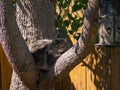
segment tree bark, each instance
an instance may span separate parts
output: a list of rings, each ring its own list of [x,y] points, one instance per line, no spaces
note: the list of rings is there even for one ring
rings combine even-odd
[[[15,20],[14,14],[13,13],[11,0],[1,0],[0,3],[0,41],[2,45],[2,47],[8,59],[8,60],[12,66],[13,69],[18,76],[22,82],[26,87],[31,89],[31,90],[35,89],[37,84],[36,85],[38,78],[38,73],[37,69],[33,60],[33,58],[26,45],[21,35],[17,26],[17,24]]]
[[[17,0],[16,17],[17,23],[19,30],[21,33],[24,40],[26,41],[28,48],[31,48],[31,44],[36,41],[41,39],[45,39],[45,38],[54,40],[57,36],[57,34],[55,28],[55,2],[51,0],[41,0],[37,1],[31,0]],[[20,80],[15,72],[13,72],[11,83],[10,89],[13,90],[15,90],[19,88],[26,90],[26,87],[22,85],[22,81]],[[15,86],[17,87],[14,87]]]
[[[22,34],[23,38],[27,43],[29,47],[33,41],[34,43],[37,40],[48,38],[46,39],[52,39],[52,40],[56,38],[57,36],[57,34],[55,28],[55,6],[54,1],[50,0],[36,0],[38,1],[30,0],[17,0],[17,10],[16,8],[17,12],[16,14],[17,18],[17,22],[19,29]]]
[[[11,89],[12,90],[20,89],[21,90],[26,90],[26,88],[31,90],[35,90],[37,86],[36,81],[37,83],[38,75],[38,71],[33,61],[33,57],[32,57],[21,36],[18,30],[19,26],[19,30],[21,31],[22,35],[28,46],[29,47],[35,41],[46,38],[54,40],[56,38],[56,34],[54,22],[54,7],[52,6],[53,2],[50,1],[52,0],[40,0],[36,1],[32,0],[18,0],[17,5],[18,3],[17,17],[18,27],[16,23],[11,9],[11,5],[9,4],[10,0],[6,0],[5,5],[6,3],[6,7],[4,9],[4,2],[0,0],[0,13],[2,13],[1,17],[0,15],[0,20],[2,20],[0,23],[0,40],[2,44],[2,46],[15,72],[13,74],[12,80],[18,81],[17,83],[13,82],[12,81]],[[50,76],[51,77],[55,80],[57,76],[58,78],[56,79],[61,79],[61,77],[63,77],[78,64],[88,55],[94,45],[95,38],[96,34],[98,31],[98,1],[100,0],[89,0],[88,7],[85,14],[84,20],[83,31],[77,43],[60,57],[55,64],[51,67],[49,71],[44,74],[44,76],[43,80],[40,80],[39,89],[47,82],[47,83],[51,82]],[[16,88],[14,84],[18,85],[16,86]],[[5,10],[5,13],[2,11]],[[22,86],[21,82],[22,83],[24,84]],[[4,24],[3,20],[5,20]]]

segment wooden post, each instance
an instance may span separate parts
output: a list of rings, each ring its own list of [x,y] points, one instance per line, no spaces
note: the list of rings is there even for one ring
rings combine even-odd
[[[0,75],[1,73],[0,77],[1,75],[0,80],[1,78],[0,82],[1,86],[0,84],[1,89],[0,90],[9,90],[10,83],[12,71],[12,69],[9,63],[8,62],[6,57],[2,49],[1,44],[0,47],[0,73],[1,71]]]
[[[116,47],[118,48],[113,48],[111,52],[111,58],[112,56],[111,65],[111,90],[120,90],[120,47]]]

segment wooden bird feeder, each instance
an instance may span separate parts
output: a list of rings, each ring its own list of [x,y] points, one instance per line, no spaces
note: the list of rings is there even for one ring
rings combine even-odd
[[[98,46],[105,46],[107,47],[120,46],[120,15],[119,13],[120,11],[117,11],[120,9],[116,9],[116,3],[114,3],[114,0],[99,0],[99,34],[98,32],[99,38],[99,43],[95,44]]]

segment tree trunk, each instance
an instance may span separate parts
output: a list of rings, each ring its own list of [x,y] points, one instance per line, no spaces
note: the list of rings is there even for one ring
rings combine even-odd
[[[96,34],[98,30],[98,0],[89,0],[88,5],[88,7],[85,14],[84,20],[83,31],[76,45],[71,48],[66,52],[62,55],[58,59],[55,64],[55,65],[52,66],[48,72],[44,73],[42,78],[40,79],[39,80],[41,82],[38,82],[38,70],[35,65],[33,61],[33,59],[29,51],[19,33],[16,22],[15,23],[15,18],[10,18],[14,16],[13,15],[12,10],[8,9],[11,8],[9,1],[10,0],[5,1],[6,7],[3,5],[3,1],[0,2],[0,13],[3,13],[3,16],[0,16],[0,20],[2,20],[0,23],[0,38],[2,45],[3,48],[12,66],[14,71],[13,73],[11,86],[10,90],[25,90],[27,89],[32,90],[36,90],[39,83],[39,89],[42,90],[42,86],[51,84],[55,84],[54,83],[50,81],[54,81],[62,78],[65,76],[77,65],[87,56],[92,49],[95,39]],[[18,4],[17,9],[17,21],[19,29],[22,34],[22,35],[28,46],[30,48],[32,43],[40,39],[44,39],[45,38],[54,40],[56,37],[55,25],[54,10],[54,5],[52,0],[40,0],[36,1],[32,0],[18,0],[17,3]],[[9,20],[9,22],[8,23],[3,20]],[[6,11],[4,14],[4,10]],[[11,17],[8,16],[10,15]]]
[[[8,60],[12,66],[13,69],[21,81],[22,81],[23,85],[32,90],[36,88],[37,88],[37,84],[36,84],[38,80],[38,71],[33,60],[33,58],[26,45],[21,35],[17,26],[17,24],[15,20],[14,14],[13,13],[11,0],[1,0],[0,3],[0,41],[3,49],[8,59]],[[13,88],[12,90],[14,90]]]
[[[49,39],[53,39],[52,40],[56,38],[57,36],[55,28],[55,5],[53,1],[51,0],[40,0],[36,1],[32,0],[17,0],[17,10],[16,8],[17,12],[16,14],[17,18],[17,22],[19,29],[22,34],[23,37],[26,42],[27,42],[28,46],[33,42],[40,39],[45,39],[45,38]]]
[[[31,44],[36,41],[38,40],[45,39],[50,39],[54,40],[57,36],[57,34],[55,28],[55,5],[54,1],[50,0],[37,0],[39,1],[31,0],[17,0],[16,17],[17,23],[20,31],[22,35],[22,36],[26,42],[29,49],[30,47],[31,49]],[[11,83],[10,89],[13,90],[18,90],[16,89],[21,88],[21,90],[26,90],[26,87],[23,86],[22,83],[15,72],[13,72]],[[17,87],[14,87],[15,86]]]

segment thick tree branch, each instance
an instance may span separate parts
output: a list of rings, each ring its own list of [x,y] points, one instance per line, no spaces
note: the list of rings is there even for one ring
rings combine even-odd
[[[38,1],[30,0],[17,0],[16,7],[16,18],[19,29],[22,35],[28,46],[29,48],[30,46],[33,42],[34,42],[38,40],[45,39],[49,39],[53,40],[57,37],[57,33],[55,29],[55,10],[54,5],[52,1],[55,1],[53,0],[36,0]]]
[[[28,49],[18,29],[17,24],[15,20],[14,13],[13,15],[11,0],[0,0],[0,42],[2,45],[4,51],[9,61],[13,68],[13,69],[18,76],[24,84],[30,88],[32,89],[30,90],[35,90],[37,84],[36,83],[36,82],[38,78],[38,72],[34,63],[33,58]]]
[[[66,52],[57,60],[55,65],[51,67],[50,71],[47,73],[45,74],[49,77],[54,77],[52,76],[59,77],[63,77],[63,75],[65,75],[69,72],[78,64],[89,54],[92,49],[93,46],[94,48],[93,44],[94,45],[95,38],[98,31],[98,4],[99,0],[89,0],[88,5],[88,7],[85,13],[84,20],[83,28],[83,32],[82,32],[81,36],[76,44],[76,45],[71,48]]]

